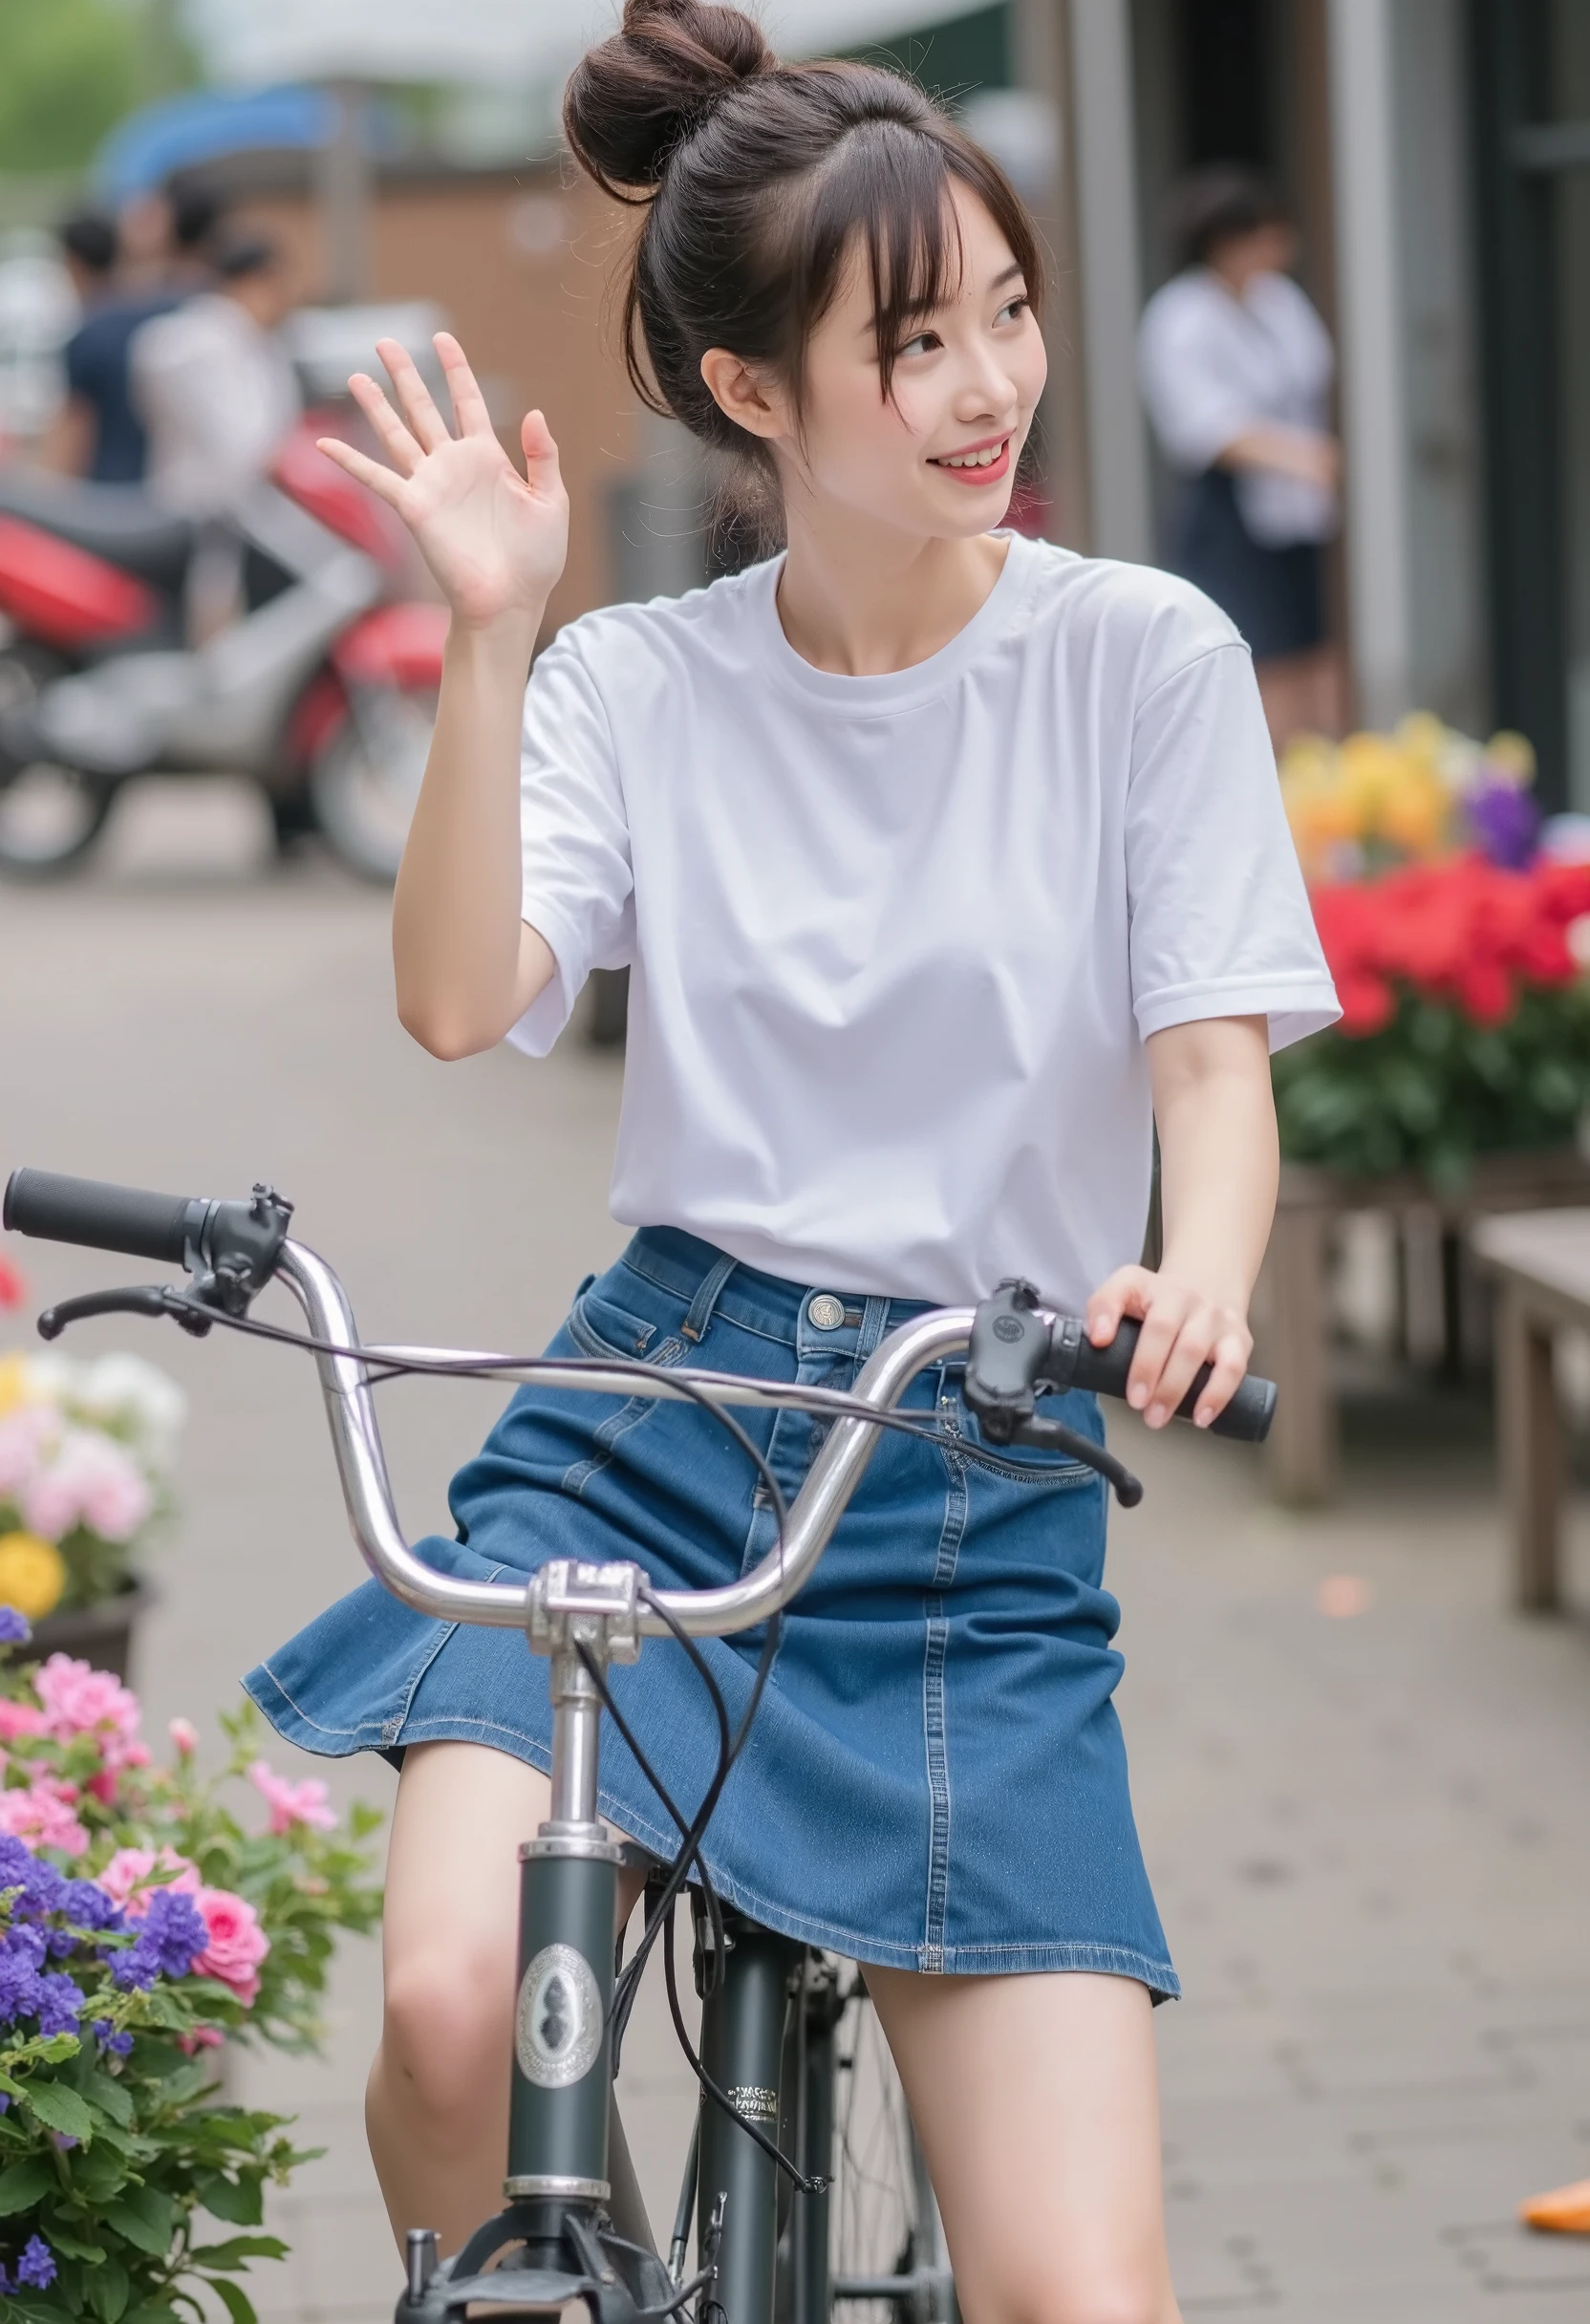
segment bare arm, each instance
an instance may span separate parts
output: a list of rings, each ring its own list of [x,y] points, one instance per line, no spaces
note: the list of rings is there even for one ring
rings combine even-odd
[[[1231,441],[1219,454],[1217,464],[1235,470],[1245,468],[1277,471],[1333,491],[1340,481],[1341,450],[1334,436],[1275,423],[1251,427]]]
[[[406,1029],[435,1056],[454,1059],[494,1046],[549,981],[556,966],[547,941],[522,918],[519,768],[524,694],[534,642],[567,550],[568,510],[554,442],[539,411],[528,414],[521,428],[527,473],[522,480],[497,441],[481,393],[458,342],[444,333],[435,342],[448,378],[459,433],[452,436],[409,355],[394,341],[378,343],[398,408],[362,374],[349,383],[392,464],[386,466],[332,439],[320,448],[394,507],[410,528],[452,609],[436,729],[397,884],[393,941],[398,1015]]]
[[[1188,1022],[1152,1035],[1147,1045],[1160,1143],[1164,1249],[1158,1271],[1131,1265],[1118,1270],[1093,1294],[1086,1316],[1093,1343],[1107,1345],[1123,1315],[1141,1317],[1144,1325],[1128,1382],[1128,1399],[1155,1428],[1170,1420],[1204,1362],[1215,1366],[1194,1416],[1205,1427],[1223,1408],[1246,1370],[1253,1348],[1247,1307],[1269,1237],[1278,1179],[1278,1154],[1264,1018],[1228,1018]]]
[[[56,474],[81,477],[87,474],[97,446],[97,421],[94,409],[83,397],[72,394],[51,421],[39,444],[37,455],[39,465]]]

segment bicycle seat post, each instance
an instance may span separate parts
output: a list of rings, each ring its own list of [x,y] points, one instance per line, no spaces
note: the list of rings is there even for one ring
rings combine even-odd
[[[591,2210],[610,2198],[608,2157],[612,1997],[617,1875],[624,1857],[597,1815],[601,1700],[594,1674],[639,1655],[638,1568],[621,1564],[595,1566],[559,1559],[539,1569],[529,1592],[526,1630],[531,1649],[549,1655],[552,1717],[551,1814],[535,1838],[522,1844],[519,1968],[507,2171],[505,2191],[511,2204],[546,2204],[548,2237],[555,2237],[569,2206]]]

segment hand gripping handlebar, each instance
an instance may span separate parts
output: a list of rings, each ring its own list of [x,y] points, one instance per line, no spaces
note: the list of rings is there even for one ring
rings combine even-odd
[[[748,1575],[723,1587],[635,1598],[634,1568],[568,1569],[554,1611],[577,1616],[581,1586],[596,1593],[590,1612],[612,1616],[623,1574],[634,1632],[658,1637],[676,1625],[696,1636],[722,1636],[762,1625],[785,1606],[809,1578],[863,1475],[881,1431],[853,1407],[892,1411],[919,1371],[971,1350],[966,1397],[995,1441],[1017,1441],[1031,1419],[1036,1383],[1122,1390],[1130,1355],[1088,1346],[1080,1323],[1041,1308],[1029,1285],[1006,1284],[981,1307],[931,1310],[893,1330],[868,1362],[849,1397],[704,1370],[637,1372],[637,1366],[537,1361],[533,1377],[549,1388],[766,1409],[835,1407],[835,1417],[789,1511],[783,1540]],[[285,1234],[291,1207],[261,1186],[247,1202],[183,1201],[23,1169],[9,1181],[0,1220],[19,1233],[181,1262],[196,1275],[190,1300],[237,1315],[272,1277],[292,1292],[310,1327],[351,1530],[369,1569],[401,1603],[437,1619],[531,1630],[546,1615],[548,1567],[522,1583],[473,1582],[438,1571],[414,1555],[396,1514],[371,1388],[371,1368],[395,1364],[512,1371],[515,1360],[476,1352],[361,1344],[346,1292],[327,1262]],[[1275,1396],[1271,1384],[1250,1380],[1246,1420],[1224,1432],[1262,1437]],[[160,1295],[128,1293],[123,1303],[137,1305]]]

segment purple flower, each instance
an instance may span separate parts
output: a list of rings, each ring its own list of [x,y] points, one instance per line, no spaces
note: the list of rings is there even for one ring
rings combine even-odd
[[[93,1930],[119,1930],[126,1926],[123,1914],[114,1898],[95,1882],[83,1878],[66,1881],[66,1892],[60,1908],[77,1927]]]
[[[0,1646],[27,1644],[32,1636],[31,1625],[19,1610],[9,1604],[0,1604]]]
[[[17,2264],[16,2276],[19,2284],[42,2290],[47,2288],[55,2280],[56,2267],[51,2249],[41,2236],[36,2233],[30,2238]]]
[[[1482,785],[1467,799],[1467,813],[1479,846],[1491,862],[1504,869],[1522,869],[1532,861],[1537,846],[1541,815],[1528,792],[1509,783],[1494,782]]]
[[[0,1889],[10,1889],[27,1885],[36,1861],[20,1840],[10,1834],[0,1835]]]
[[[93,2031],[101,2051],[124,2057],[133,2049],[133,2034],[124,2031],[118,2032],[109,2018],[98,2018],[93,2021]]]
[[[36,2012],[41,2034],[75,2034],[78,2029],[82,2005],[81,1992],[72,1978],[63,1974],[54,1973],[41,1976],[36,1980]]]
[[[112,1969],[113,1981],[123,1988],[148,1989],[159,1973],[174,1978],[187,1975],[196,1957],[209,1942],[206,1923],[189,1896],[165,1886],[150,1894],[147,1910],[135,1945],[115,1962]]]

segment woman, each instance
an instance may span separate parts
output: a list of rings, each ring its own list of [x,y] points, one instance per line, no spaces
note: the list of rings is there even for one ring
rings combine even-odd
[[[1343,704],[1340,659],[1328,643],[1320,547],[1337,531],[1340,449],[1328,427],[1334,358],[1325,326],[1289,271],[1297,259],[1296,234],[1272,190],[1248,171],[1220,165],[1188,178],[1171,200],[1171,222],[1178,273],[1150,299],[1140,326],[1140,374],[1149,413],[1167,460],[1189,480],[1178,516],[1171,563],[1228,613],[1251,647],[1273,740],[1278,749],[1298,731],[1341,732]]]
[[[462,351],[440,338],[460,433],[452,439],[399,348],[383,346],[398,409],[367,379],[355,386],[391,466],[326,447],[407,519],[455,611],[436,737],[395,901],[398,1012],[434,1055],[551,1045],[591,966],[632,964],[632,1019],[612,1209],[640,1229],[619,1264],[583,1287],[558,1346],[839,1385],[903,1317],[1024,1272],[1107,1343],[1124,1314],[1145,1319],[1130,1400],[1160,1426],[1207,1360],[1206,1423],[1240,1379],[1278,1169],[1265,1050],[1336,1013],[1280,811],[1248,654],[1225,618],[1179,581],[1013,538],[999,526],[1044,379],[1034,228],[1000,171],[910,84],[870,66],[779,64],[740,11],[686,0],[629,0],[622,29],[573,74],[565,117],[571,150],[598,183],[645,203],[627,310],[635,377],[781,513],[785,552],[675,602],[609,609],[568,626],[525,674],[565,549],[566,506],[545,419],[524,421],[525,482],[501,454]],[[1177,1990],[1134,1834],[1118,1723],[1099,1482],[1064,1458],[995,1455],[941,1370],[912,1392],[942,1439],[886,1438],[814,1581],[788,1616],[772,1684],[705,1843],[720,1891],[768,1925],[862,1959],[931,2163],[967,2318],[1174,2320],[1161,2210],[1151,2002]],[[251,1690],[283,1732],[319,1752],[402,1750],[385,1925],[385,2015],[367,2119],[394,2226],[434,2220],[453,2243],[495,2200],[513,1989],[514,1840],[548,1813],[546,1671],[512,1636],[419,1621],[367,1585],[251,1675]],[[527,1570],[550,1554],[635,1559],[665,1587],[731,1580],[772,1538],[745,1463],[690,1406],[587,1400],[528,1389],[452,1488],[459,1538],[422,1552],[455,1572]],[[715,1759],[698,1679],[666,1643],[616,1676],[627,1716],[675,1797],[698,1799]],[[602,1812],[641,1845],[670,1854],[672,1828],[632,1756],[608,1740]],[[1150,1185],[1150,1090],[1163,1146],[1167,1255],[1157,1274],[1136,1265]],[[811,1457],[809,1424],[755,1424],[787,1490]],[[754,1648],[708,1647],[732,1712],[746,1702]]]

